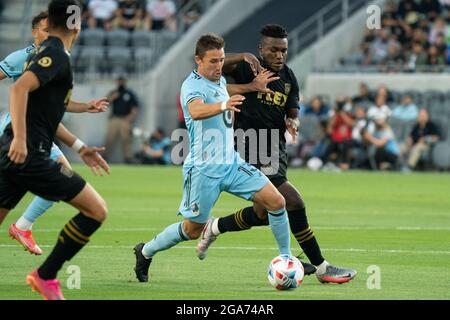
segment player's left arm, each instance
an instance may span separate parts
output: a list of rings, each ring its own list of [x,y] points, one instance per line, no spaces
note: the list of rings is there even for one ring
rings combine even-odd
[[[27,110],[28,94],[40,87],[40,83],[36,75],[33,72],[27,71],[10,87],[10,109],[11,121],[14,137],[11,144],[8,156],[13,163],[21,164],[25,162],[28,153],[27,146],[26,116]]]
[[[57,128],[56,137],[65,144],[75,150],[86,164],[86,165],[90,167],[94,175],[98,175],[102,176],[102,170],[108,174],[110,173],[110,169],[107,163],[99,153],[102,152],[106,149],[103,147],[91,147],[86,145],[66,128],[61,122]]]
[[[91,100],[85,103],[81,102],[77,102],[72,100],[70,100],[66,110],[67,112],[76,113],[82,113],[86,112],[93,113],[98,113],[105,112],[107,111],[109,106],[109,102],[108,98],[104,97],[103,98]]]

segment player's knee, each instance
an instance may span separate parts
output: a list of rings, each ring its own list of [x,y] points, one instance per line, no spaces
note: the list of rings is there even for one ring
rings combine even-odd
[[[286,204],[284,197],[279,193],[278,192],[274,194],[268,202],[266,206],[266,209],[269,211],[275,211],[280,209],[285,208]]]
[[[98,221],[101,222],[105,221],[108,213],[108,209],[106,203],[103,199],[98,199],[95,204],[92,205],[88,213],[89,216]]]

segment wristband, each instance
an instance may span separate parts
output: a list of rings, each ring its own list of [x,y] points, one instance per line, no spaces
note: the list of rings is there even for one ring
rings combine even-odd
[[[81,148],[85,146],[84,142],[83,142],[79,139],[77,138],[76,140],[71,147],[72,149],[78,153],[81,149]]]
[[[228,102],[224,101],[221,103],[221,110],[223,113],[226,109],[227,111],[227,108],[226,103]]]

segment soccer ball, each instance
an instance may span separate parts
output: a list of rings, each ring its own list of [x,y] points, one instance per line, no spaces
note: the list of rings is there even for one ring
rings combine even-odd
[[[301,285],[304,277],[304,269],[302,264],[296,257],[284,255],[281,255],[276,257],[270,262],[268,270],[268,279],[272,286],[279,290],[284,290],[296,288]]]

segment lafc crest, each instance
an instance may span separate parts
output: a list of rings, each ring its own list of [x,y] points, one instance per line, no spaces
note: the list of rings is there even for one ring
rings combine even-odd
[[[292,87],[290,83],[285,83],[285,94],[288,95],[289,95],[290,92]]]

